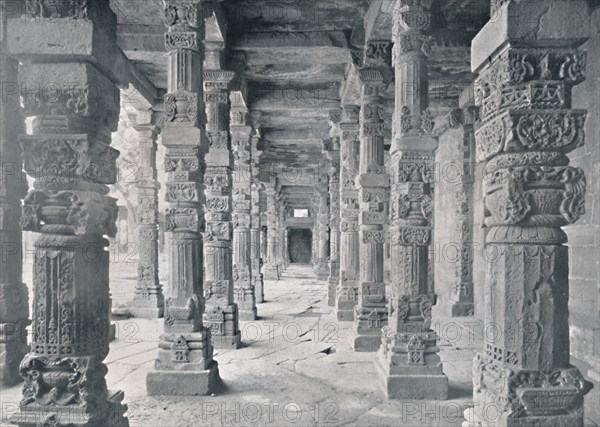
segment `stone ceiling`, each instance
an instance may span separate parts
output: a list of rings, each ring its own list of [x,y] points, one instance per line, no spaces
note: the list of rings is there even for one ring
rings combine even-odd
[[[309,168],[323,161],[322,140],[330,137],[330,114],[339,113],[344,92],[344,81],[352,66],[351,51],[360,49],[366,39],[391,40],[391,0],[230,0],[223,2],[222,14],[227,25],[227,45],[230,51],[244,52],[246,63],[245,70],[250,110],[260,113],[261,135],[267,148],[261,160],[262,167],[270,170],[281,165],[294,168]],[[434,43],[430,65],[430,102],[433,115],[440,115],[455,107],[460,92],[472,79],[469,69],[469,46],[472,38],[489,17],[489,0],[435,0],[433,10]],[[163,7],[162,0],[111,0],[112,7],[118,17],[118,44],[135,66],[158,90],[158,94],[164,93],[167,81],[167,67],[164,39]],[[293,184],[287,193],[294,194],[294,205],[311,202],[304,187],[295,192]],[[390,118],[393,110],[393,85],[389,88],[387,109]]]

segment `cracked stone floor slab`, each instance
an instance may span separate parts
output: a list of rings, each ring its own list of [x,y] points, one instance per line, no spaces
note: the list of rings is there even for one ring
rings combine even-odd
[[[145,375],[152,368],[157,351],[158,337],[162,330],[162,320],[125,319],[116,321],[116,338],[105,361],[109,369],[107,380],[110,388],[123,390],[129,409],[128,416],[132,426],[150,427],[203,426],[461,426],[464,410],[471,403],[472,390],[471,373],[472,349],[456,349],[443,340],[440,345],[444,369],[449,378],[449,401],[393,401],[386,398],[373,364],[376,353],[357,353],[352,350],[348,339],[351,323],[337,323],[333,315],[333,309],[327,306],[327,283],[314,280],[310,266],[291,265],[280,281],[266,281],[265,286],[265,303],[258,305],[259,320],[241,323],[243,347],[237,350],[214,350],[224,385],[215,395],[200,397],[150,397],[146,395]],[[114,304],[124,304],[128,294],[132,295],[135,282],[124,273],[111,282]],[[2,426],[16,409],[21,393],[21,386],[2,390]]]

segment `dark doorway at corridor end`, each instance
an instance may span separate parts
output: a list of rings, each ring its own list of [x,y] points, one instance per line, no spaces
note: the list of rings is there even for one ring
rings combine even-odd
[[[297,264],[310,264],[312,261],[312,233],[310,229],[292,228],[289,230],[288,241],[288,250],[290,262]]]

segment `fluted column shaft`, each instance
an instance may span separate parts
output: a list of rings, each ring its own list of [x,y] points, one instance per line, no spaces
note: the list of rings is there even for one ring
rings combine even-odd
[[[485,162],[484,192],[486,237],[486,252],[495,254],[487,259],[487,272],[483,286],[485,294],[484,324],[497,326],[499,333],[484,340],[484,347],[476,356],[473,367],[475,409],[467,413],[467,426],[517,426],[543,424],[549,426],[584,425],[583,398],[590,387],[579,370],[571,365],[569,347],[569,254],[566,235],[562,227],[576,222],[585,212],[586,181],[583,170],[569,165],[569,153],[585,143],[585,126],[587,111],[572,108],[572,87],[585,79],[586,53],[577,48],[588,35],[589,5],[586,1],[550,2],[561,6],[560,10],[535,1],[509,1],[499,6],[495,20],[488,23],[474,39],[472,47],[473,69],[479,74],[475,84],[475,103],[480,106],[481,124],[475,132],[478,161]],[[536,32],[524,32],[520,18],[524,15],[544,18]],[[496,404],[493,421],[482,409]],[[500,28],[507,28],[504,41],[499,39]]]
[[[204,98],[207,118],[206,133],[209,143],[209,148],[206,158],[205,184],[206,188],[206,203],[205,214],[206,230],[204,235],[205,245],[205,259],[204,268],[206,307],[204,322],[211,328],[213,344],[216,348],[238,348],[240,344],[240,336],[238,314],[238,308],[234,301],[233,264],[232,254],[233,232],[232,214],[233,208],[233,170],[234,162],[229,131],[230,121],[230,106],[229,91],[231,82],[235,76],[234,72],[219,70],[204,70]]]
[[[139,254],[137,282],[134,294],[133,303],[130,311],[135,317],[152,318],[162,317],[164,313],[164,298],[159,279],[158,236],[158,189],[156,161],[157,139],[160,128],[153,124],[142,124],[143,119],[140,114],[136,119],[135,127],[138,132],[140,159],[139,172],[136,184],[138,195],[138,228],[137,232],[138,236]]]

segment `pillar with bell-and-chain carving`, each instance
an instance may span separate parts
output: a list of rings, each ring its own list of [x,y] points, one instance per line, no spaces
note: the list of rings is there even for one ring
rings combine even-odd
[[[487,23],[472,42],[472,70],[478,74],[475,84],[475,102],[480,108],[480,124],[475,132],[478,161],[485,162],[483,186],[485,210],[487,272],[484,285],[484,325],[495,325],[497,333],[484,338],[484,347],[476,354],[473,365],[474,407],[466,412],[466,426],[584,426],[583,400],[591,385],[570,362],[569,331],[569,252],[564,226],[575,223],[585,212],[586,180],[582,169],[570,165],[569,153],[584,144],[587,110],[572,109],[572,87],[585,80],[586,54],[580,47],[590,33],[589,2],[579,0],[541,2],[524,0],[504,2],[497,6],[496,19]],[[576,26],[562,24],[566,15],[569,23],[578,22]],[[485,410],[493,406],[493,417]]]
[[[252,204],[251,193],[252,178],[251,171],[251,139],[252,127],[246,124],[249,119],[247,107],[234,106],[231,112],[231,131],[234,160],[233,191],[233,262],[234,300],[237,304],[240,319],[246,321],[255,320],[257,315],[255,290],[252,278],[251,251]]]
[[[260,172],[260,157],[262,152],[258,146],[261,139],[257,136],[253,136],[251,140],[251,227],[250,231],[251,237],[251,248],[250,252],[251,262],[251,275],[255,293],[256,303],[264,303],[264,280],[262,272],[261,239],[262,230],[261,223],[261,208],[260,204],[261,192],[265,191],[265,186],[261,183],[259,178]]]
[[[339,282],[340,238],[340,148],[339,137],[335,137],[327,142],[326,149],[326,155],[329,161],[327,169],[329,187],[330,215],[329,221],[330,225],[329,243],[330,247],[329,252],[328,302],[328,306],[335,306],[336,297],[336,293]]]
[[[360,108],[356,106],[345,106],[340,126],[341,132],[340,155],[340,270],[339,284],[336,294],[336,301],[335,305],[336,317],[338,321],[354,321],[354,308],[358,299],[359,259],[359,248],[358,219],[359,215],[358,194],[355,183],[359,168],[359,157],[360,150],[359,127],[358,121]]]
[[[211,330],[213,345],[217,348],[240,348],[240,338],[238,308],[234,301],[233,270],[232,254],[233,232],[232,212],[233,208],[233,156],[229,131],[230,119],[230,101],[229,96],[230,86],[235,76],[235,72],[220,70],[204,70],[204,98],[207,118],[206,133],[209,143],[209,150],[206,156],[206,169],[204,182],[206,187],[205,220],[206,224],[204,254],[204,267],[206,309],[204,315],[204,321]]]
[[[365,66],[358,70],[361,84],[360,139],[360,150],[359,173],[355,182],[358,191],[359,213],[359,292],[352,332],[350,338],[354,351],[377,351],[381,342],[381,328],[387,324],[387,313],[384,277],[384,259],[385,225],[387,221],[386,203],[389,199],[389,179],[384,166],[384,136],[385,132],[383,96],[390,79],[389,66],[391,51],[391,42],[385,41],[368,41],[365,48]]]
[[[431,328],[431,299],[428,293],[428,247],[431,241],[432,223],[432,205],[431,192],[434,152],[438,141],[432,137],[433,122],[428,110],[428,73],[427,58],[430,40],[429,33],[431,0],[399,0],[395,3],[393,24],[394,50],[393,61],[397,80],[404,84],[395,87],[395,125],[389,170],[393,197],[390,202],[390,265],[391,294],[389,298],[389,323],[383,330],[377,364],[388,398],[446,400],[448,391],[448,378],[443,374],[437,346],[437,335]]]
[[[314,270],[318,280],[327,280],[329,275],[329,225],[330,221],[329,204],[329,179],[327,173],[328,164],[323,162],[318,168],[315,178],[317,182],[314,187],[316,204],[317,215],[315,219],[315,231],[316,243],[315,247],[316,251],[313,258],[315,261],[314,266]]]
[[[273,183],[268,183],[266,191],[267,197],[267,233],[266,237],[267,253],[267,260],[263,272],[265,280],[279,280],[279,268],[277,262],[277,218],[277,192]]]
[[[203,395],[211,393],[219,381],[218,364],[214,361],[210,330],[203,324],[204,300],[203,272],[204,188],[204,161],[207,145],[203,127],[203,116],[201,112],[203,88],[204,26],[202,3],[198,0],[165,0],[165,23],[168,29],[165,35],[165,43],[168,54],[168,86],[165,98],[165,123],[162,133],[162,142],[166,149],[164,168],[167,176],[166,193],[165,229],[169,270],[165,296],[164,333],[160,336],[158,356],[154,370],[147,375],[146,384],[149,395]]]
[[[138,235],[139,255],[137,281],[132,305],[129,310],[134,317],[148,318],[152,319],[162,317],[164,313],[164,297],[159,279],[158,232],[158,190],[160,186],[157,180],[156,154],[157,150],[157,140],[160,130],[156,123],[156,114],[149,110],[147,111],[140,111],[133,117],[134,127],[138,134],[140,157],[140,164],[136,186],[138,193]]]
[[[117,130],[120,107],[120,93],[111,69],[110,56],[116,49],[116,19],[107,0],[73,7],[71,1],[54,1],[51,7],[41,9],[28,2],[25,16],[7,19],[7,51],[23,63],[19,76],[24,116],[33,117],[33,133],[19,136],[23,157],[23,168],[36,182],[22,204],[21,227],[36,234],[33,268],[33,294],[31,339],[28,353],[21,362],[20,373],[24,381],[23,396],[17,411],[10,416],[10,422],[21,426],[46,425],[85,425],[128,426],[122,391],[108,391],[105,377],[109,369],[103,362],[109,351],[110,310],[108,237],[116,236],[117,205],[115,199],[108,197],[109,185],[116,183],[118,151],[111,146],[111,133]],[[1,115],[13,114],[15,131],[21,123],[17,112],[7,110],[3,103]],[[74,45],[68,35],[78,33],[79,43]],[[27,302],[16,299],[14,309]],[[14,187],[17,192],[25,190],[21,184]],[[3,67],[17,67],[10,62]],[[9,269],[8,274],[21,271]],[[14,320],[22,319],[24,312]],[[15,291],[24,295],[16,286]]]

